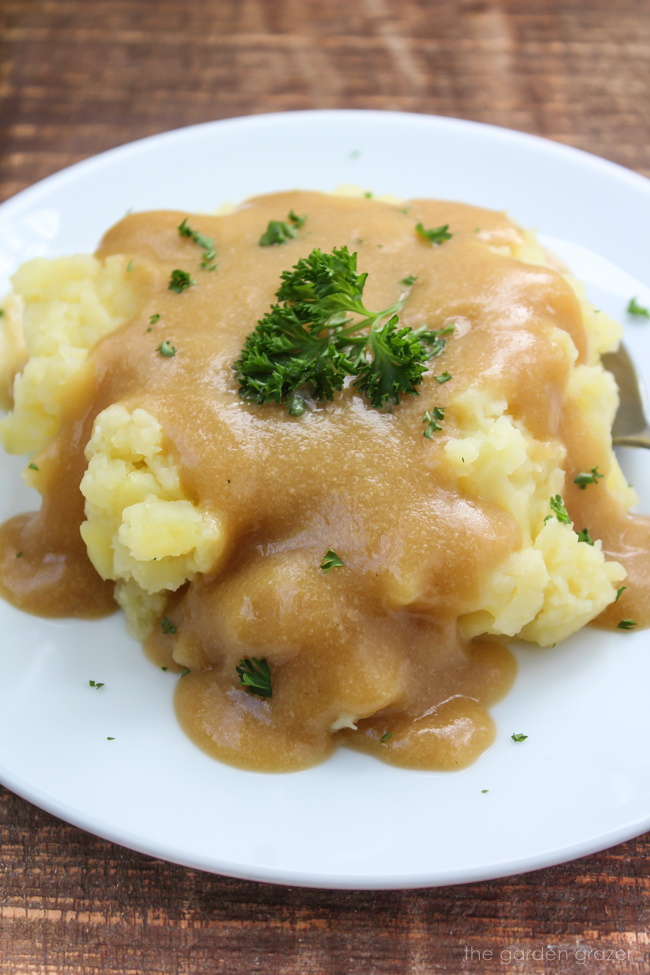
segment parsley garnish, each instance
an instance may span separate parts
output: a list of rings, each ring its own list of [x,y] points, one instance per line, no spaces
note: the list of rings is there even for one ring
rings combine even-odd
[[[283,244],[297,236],[297,231],[304,226],[306,220],[306,216],[298,216],[291,209],[286,221],[271,220],[268,224],[266,230],[259,239],[259,246],[270,246]]]
[[[481,791],[482,794],[487,794],[489,790],[485,789],[484,789],[482,790]]]
[[[115,738],[113,737],[107,737],[106,741],[107,740],[115,740]]]
[[[380,743],[384,743],[388,742],[391,737],[395,734],[391,731],[387,731],[380,739]]]
[[[16,554],[15,558],[19,558],[23,557],[23,553],[22,551],[18,551]]]
[[[584,527],[584,529],[577,533],[579,542],[583,542],[589,545],[593,546],[594,542],[591,538],[588,529]]]
[[[169,340],[164,340],[161,344],[156,350],[164,357],[173,357],[176,353],[176,348],[170,344]]]
[[[442,427],[440,421],[444,420],[445,409],[441,407],[434,407],[431,412],[427,411],[423,414],[422,422],[428,424],[427,428],[423,431],[423,435],[428,439],[432,439],[434,431],[442,430]]]
[[[201,263],[201,268],[210,271],[214,271],[217,266],[215,262],[217,254],[214,244],[214,240],[191,228],[187,222],[187,217],[182,222],[177,228],[180,236],[189,238],[205,251]]]
[[[344,566],[344,562],[336,554],[332,549],[328,549],[323,557],[323,561],[320,566],[320,567],[323,572],[327,572],[334,568]]]
[[[408,275],[404,278],[398,282],[406,287],[412,287],[417,280],[417,277],[412,275]]]
[[[131,273],[134,269],[134,265],[135,267],[133,260],[130,260],[127,265],[126,267],[126,271]]]
[[[514,742],[521,742],[525,741],[528,737],[529,736],[522,734],[518,733],[516,734],[512,734],[511,737]]]
[[[258,695],[262,697],[272,697],[272,685],[270,669],[267,660],[254,657],[252,658],[243,658],[235,669],[240,678],[239,682],[250,692]]]
[[[152,325],[156,324],[161,318],[162,317],[160,313],[156,313],[152,315],[151,315],[149,319],[149,324]]]
[[[449,224],[430,229],[426,229],[421,222],[416,225],[416,233],[433,244],[440,244],[452,238],[453,234],[449,232]]]
[[[4,309],[0,308],[0,317],[4,316],[5,312]]]
[[[105,686],[103,682],[96,682],[93,680],[89,680],[89,686],[98,689],[104,686]]]
[[[550,506],[558,521],[567,524],[571,524],[571,520],[566,509],[562,496],[558,494],[550,498]],[[545,522],[552,518],[552,515],[546,515]]]
[[[189,668],[183,668],[183,669],[180,674],[181,679],[191,673]]]
[[[624,619],[617,624],[617,628],[625,630],[630,630],[636,627],[637,625],[636,621],[629,619]]]
[[[637,303],[636,297],[632,297],[626,309],[628,314],[640,317],[650,318],[650,309]]]
[[[621,596],[624,591],[628,588],[627,586],[623,586],[619,588],[618,587],[616,597],[614,601],[615,602],[617,602]]]
[[[169,618],[163,617],[161,620],[161,629],[163,634],[176,634],[176,627]]]
[[[354,385],[367,395],[373,407],[382,408],[388,401],[399,403],[401,393],[416,393],[430,357],[440,353],[445,347],[444,336],[455,330],[453,323],[439,330],[400,328],[397,312],[404,304],[405,296],[387,309],[372,313],[363,304],[362,297],[367,274],[357,274],[357,254],[343,247],[326,254],[317,248],[281,276],[281,284],[276,294],[280,303],[273,305],[247,337],[239,359],[234,364],[243,398],[260,403],[286,401],[292,407],[295,397],[304,391],[317,400],[331,400],[348,375],[355,375]]]
[[[196,284],[196,281],[192,279],[189,273],[180,269],[176,269],[171,272],[168,289],[180,294],[185,290]]]
[[[597,466],[592,468],[590,473],[581,472],[576,475],[573,480],[573,483],[577,484],[580,488],[584,490],[588,484],[598,484],[598,479],[602,479],[604,475],[598,472]]]
[[[32,462],[28,465],[28,469],[34,470],[35,471],[39,471],[39,467],[34,463]]]
[[[438,376],[434,376],[435,380],[440,384],[443,384],[447,382],[452,379],[451,375],[447,370]]]

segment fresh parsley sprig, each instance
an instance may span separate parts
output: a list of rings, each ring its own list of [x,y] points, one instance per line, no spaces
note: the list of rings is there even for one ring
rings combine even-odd
[[[442,329],[399,327],[398,313],[406,299],[406,293],[392,306],[377,312],[369,311],[362,301],[367,275],[357,273],[357,254],[342,246],[326,254],[317,248],[281,275],[281,283],[276,295],[279,303],[273,305],[247,337],[239,358],[233,365],[243,398],[260,403],[285,401],[295,416],[305,411],[305,394],[318,401],[329,400],[341,389],[347,376],[355,376],[354,385],[367,395],[373,407],[382,408],[389,402],[399,403],[402,393],[417,394],[429,358],[443,351],[446,336],[454,330],[453,323]]]

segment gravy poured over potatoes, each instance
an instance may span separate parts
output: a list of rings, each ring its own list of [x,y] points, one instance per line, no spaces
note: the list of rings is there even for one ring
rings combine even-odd
[[[515,676],[514,660],[498,638],[519,636],[548,647],[592,620],[614,628],[624,618],[646,626],[650,618],[650,522],[628,512],[634,500],[613,456],[609,432],[617,400],[613,380],[600,367],[600,353],[618,343],[618,325],[591,309],[575,281],[551,267],[533,240],[500,214],[460,204],[419,200],[398,204],[293,191],[260,197],[221,217],[159,212],[129,215],[106,234],[95,257],[66,270],[65,261],[26,264],[13,284],[22,301],[26,352],[14,355],[13,409],[0,425],[6,449],[35,452],[27,478],[44,496],[40,512],[11,519],[0,531],[2,595],[27,611],[48,615],[101,616],[118,600],[154,661],[186,673],[178,683],[176,706],[181,725],[196,743],[219,759],[250,769],[283,771],[313,766],[342,742],[404,767],[454,770],[470,764],[494,739],[488,707],[506,693]],[[391,408],[376,410],[349,377],[331,402],[307,398],[303,415],[291,415],[286,404],[244,401],[233,366],[247,337],[275,301],[282,274],[317,247],[326,253],[343,246],[358,254],[358,271],[368,274],[363,299],[367,309],[391,308],[403,296],[399,327],[452,329],[417,389]],[[245,686],[240,673],[257,662],[269,673],[270,695]],[[280,244],[259,244],[271,220],[288,222],[292,230]],[[416,229],[449,227],[450,238],[437,242]],[[433,428],[423,416],[436,408],[443,416]],[[583,488],[573,478],[596,470]]]

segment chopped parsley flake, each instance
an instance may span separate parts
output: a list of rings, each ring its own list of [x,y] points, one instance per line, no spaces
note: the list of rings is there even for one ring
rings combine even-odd
[[[392,731],[388,731],[380,738],[380,743],[384,743],[388,742],[393,735],[394,734]]]
[[[558,494],[550,498],[550,506],[558,521],[565,524],[571,524],[571,520],[566,509],[562,496]],[[547,522],[553,515],[549,515],[545,519]]]
[[[628,630],[634,629],[637,625],[636,621],[629,619],[625,619],[620,621],[617,625],[617,629]]]
[[[185,290],[195,285],[196,281],[192,279],[189,273],[180,269],[176,269],[171,272],[170,279],[167,289],[179,294]]]
[[[161,318],[162,317],[160,313],[155,313],[150,316],[149,320],[149,324],[152,325],[156,324]]]
[[[440,375],[434,376],[435,380],[440,384],[443,384],[447,382],[452,379],[451,375],[447,370]]]
[[[452,238],[453,234],[449,232],[449,224],[430,229],[426,229],[421,222],[417,224],[415,229],[417,234],[432,243],[438,245]]]
[[[168,667],[166,666],[162,666],[161,669],[162,671],[166,672],[168,671]]]
[[[104,686],[106,685],[102,682],[96,682],[93,680],[89,680],[89,686],[98,689]]]
[[[169,340],[164,340],[161,344],[156,350],[164,357],[171,357],[175,356],[176,352],[176,348],[170,344]]]
[[[189,668],[185,668],[181,671],[180,676],[182,678],[190,674],[190,670]]]
[[[579,542],[583,542],[589,545],[593,546],[594,542],[591,538],[588,529],[584,527],[584,529],[577,533]]]
[[[489,790],[485,789],[484,789],[482,790],[481,791],[482,794],[487,794]]]
[[[581,472],[576,475],[573,480],[573,483],[577,484],[580,488],[584,490],[588,484],[598,484],[598,479],[602,479],[604,475],[598,472],[597,466],[591,469],[590,473]]]
[[[34,463],[32,462],[28,465],[28,469],[36,471],[39,471],[39,467]]]
[[[135,266],[133,260],[130,260],[127,265],[126,268],[127,272],[131,272],[133,271]]]
[[[632,297],[626,309],[628,314],[639,317],[644,317],[650,319],[650,309],[638,303],[636,297]]]
[[[516,733],[517,734],[512,734],[511,737],[514,742],[521,742],[525,741],[528,737],[527,735]]]
[[[161,629],[163,634],[167,635],[176,633],[176,627],[170,619],[164,616],[161,621]]]
[[[441,421],[444,421],[445,409],[441,407],[435,407],[430,411],[424,411],[422,422],[428,424],[426,429],[423,432],[423,436],[429,439],[433,438],[434,431],[438,431],[442,429]]]
[[[106,740],[116,740],[114,739],[116,738],[108,736]]]
[[[412,287],[417,280],[417,276],[407,275],[405,278],[401,279],[399,283],[407,287]]]
[[[217,253],[215,248],[213,239],[190,227],[187,222],[186,217],[177,228],[180,236],[189,238],[200,247],[204,250],[204,255],[201,261],[201,268],[210,271],[214,271],[217,266],[216,261]]]
[[[624,591],[629,587],[625,586],[621,586],[617,591],[616,597],[614,601],[615,602],[617,602],[621,596]]]
[[[0,308],[0,317],[4,316],[5,312],[4,309]]]
[[[304,226],[306,220],[306,216],[298,216],[291,209],[286,221],[271,220],[268,224],[266,230],[259,239],[259,246],[270,246],[283,244],[297,236],[297,231]]]
[[[23,557],[23,553],[22,551],[18,551],[16,554],[15,558],[19,558]]]
[[[344,563],[332,549],[328,549],[323,557],[323,561],[320,566],[320,567],[323,572],[327,572],[336,567],[343,567]]]
[[[266,659],[254,658],[242,658],[239,664],[236,668],[236,671],[239,676],[239,683],[243,686],[250,692],[262,697],[272,697],[272,685],[270,668]]]

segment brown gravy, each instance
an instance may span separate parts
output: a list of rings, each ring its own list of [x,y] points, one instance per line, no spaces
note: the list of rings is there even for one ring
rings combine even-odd
[[[92,349],[82,384],[54,440],[39,457],[43,505],[39,513],[13,519],[0,529],[0,591],[18,607],[43,615],[100,616],[112,608],[111,587],[96,576],[81,544],[83,451],[97,413],[113,402],[146,409],[160,421],[189,495],[227,520],[228,557],[216,576],[199,576],[169,598],[166,614],[177,628],[173,636],[156,630],[146,649],[159,663],[191,669],[178,685],[176,705],[181,724],[194,741],[217,758],[245,768],[282,771],[306,767],[323,759],[340,740],[404,767],[453,770],[468,765],[492,742],[495,730],[487,709],[507,692],[515,676],[514,659],[500,643],[480,639],[468,644],[459,638],[456,619],[470,608],[489,569],[522,544],[515,519],[492,502],[462,495],[446,477],[438,441],[423,438],[422,413],[471,385],[488,382],[538,439],[564,441],[574,470],[608,469],[607,454],[577,416],[564,413],[567,367],[548,337],[551,326],[567,330],[584,360],[586,341],[577,299],[562,276],[483,247],[479,239],[503,246],[520,234],[503,215],[458,204],[413,200],[406,208],[296,191],[257,198],[227,217],[192,217],[190,223],[217,242],[218,270],[200,270],[200,250],[176,231],[184,213],[160,212],[129,215],[106,234],[97,255],[128,254],[142,291],[142,311]],[[316,246],[326,250],[344,244],[359,253],[359,269],[367,272],[366,307],[386,308],[399,297],[401,279],[413,274],[419,280],[399,318],[404,325],[439,327],[456,320],[458,330],[423,381],[420,396],[406,396],[394,412],[378,412],[350,388],[300,417],[290,417],[285,407],[242,403],[232,369],[245,337],[272,303],[281,273]],[[579,491],[567,476],[565,498],[569,511],[629,571],[624,597],[598,621],[613,627],[623,616],[650,623],[650,519],[627,515],[604,490]],[[235,669],[242,657],[267,658],[274,674],[272,698],[257,698],[238,685]],[[269,220],[285,219],[290,209],[308,216],[303,232],[282,246],[260,247],[258,241]],[[455,236],[437,248],[413,233],[419,220],[428,228],[449,223]],[[167,289],[174,268],[189,270],[197,285],[179,295]],[[318,567],[330,547],[345,565],[326,574]],[[164,338],[176,346],[176,356],[165,360],[155,351]],[[331,727],[343,714],[356,718],[357,730]],[[449,370],[454,381],[439,386],[433,374]],[[451,411],[444,432],[455,435]]]

